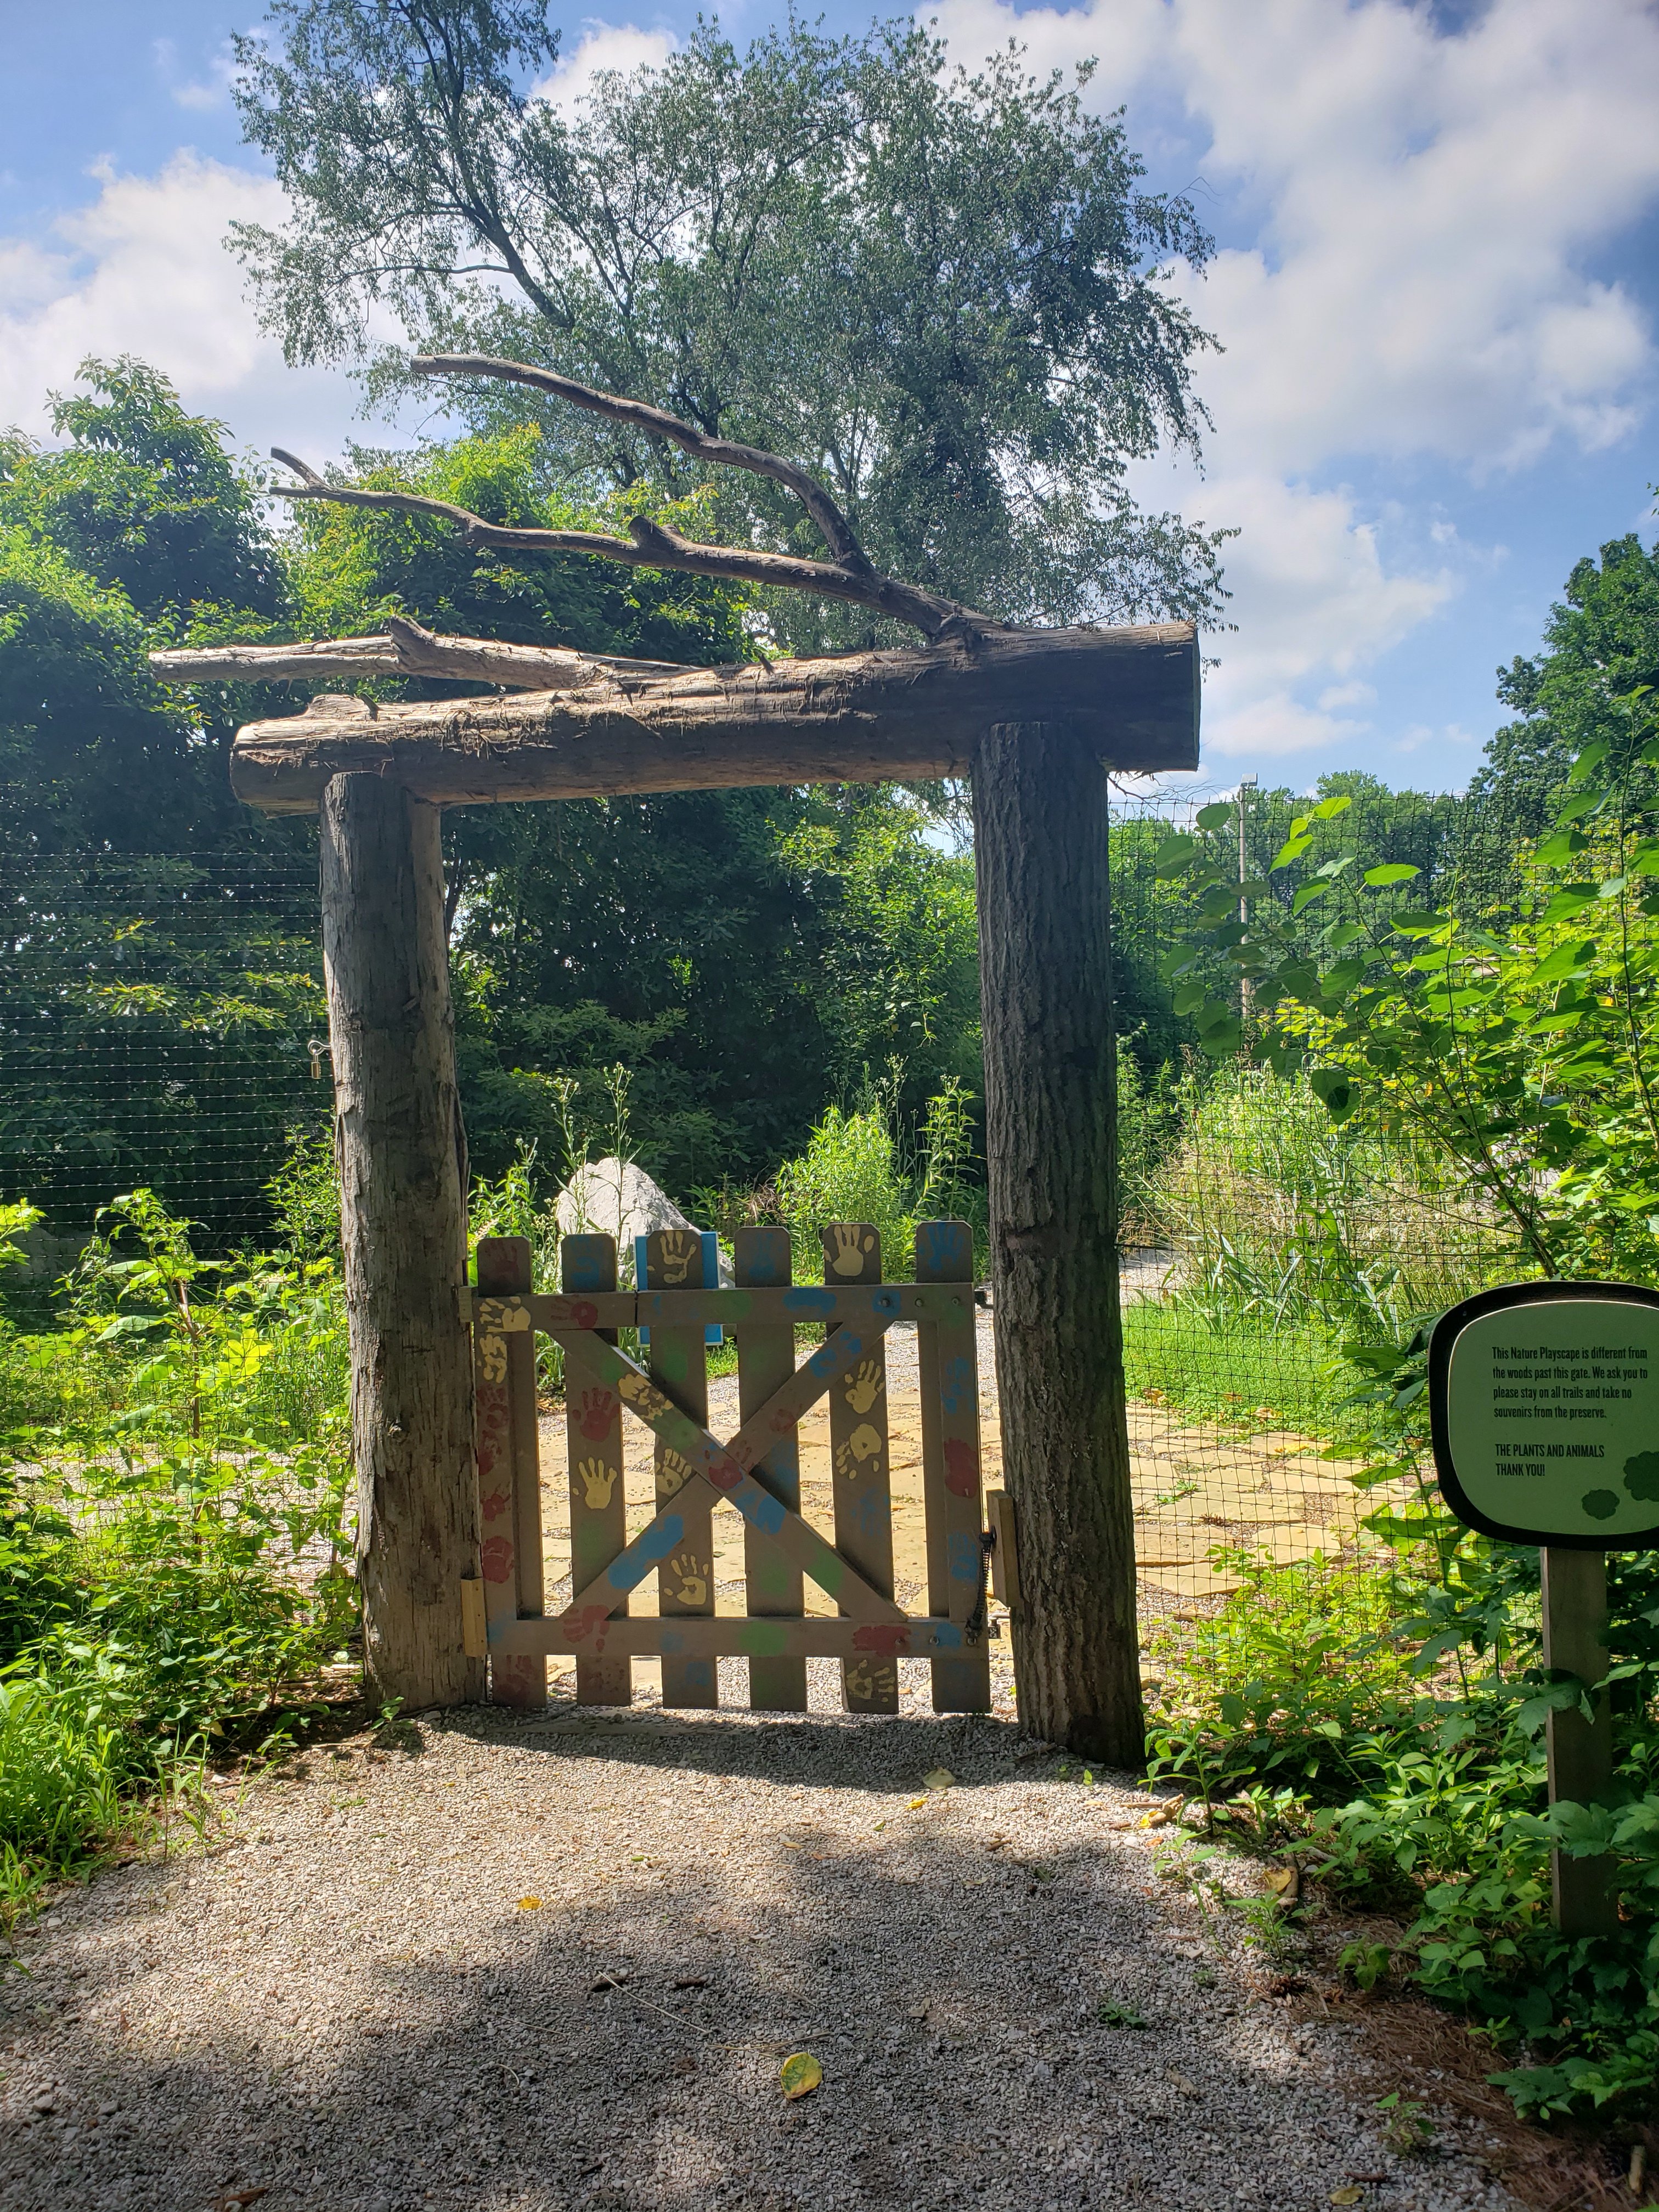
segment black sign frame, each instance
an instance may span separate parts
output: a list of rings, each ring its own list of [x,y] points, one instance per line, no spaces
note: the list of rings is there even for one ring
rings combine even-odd
[[[1474,1295],[1441,1314],[1431,1332],[1428,1359],[1428,1388],[1433,1455],[1438,1486],[1446,1505],[1457,1520],[1489,1537],[1525,1546],[1580,1551],[1639,1550],[1659,1542],[1659,1518],[1646,1530],[1620,1533],[1614,1547],[1594,1535],[1542,1533],[1498,1522],[1474,1506],[1457,1474],[1448,1421],[1447,1395],[1452,1352],[1457,1338],[1470,1323],[1491,1313],[1515,1308],[1582,1299],[1659,1307],[1659,1291],[1636,1285],[1595,1281],[1547,1279],[1499,1286]]]

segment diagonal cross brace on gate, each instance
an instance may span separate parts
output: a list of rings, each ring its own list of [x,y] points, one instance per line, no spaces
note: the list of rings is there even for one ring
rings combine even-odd
[[[725,1445],[680,1411],[628,1355],[595,1338],[581,1348],[593,1371],[615,1386],[625,1407],[692,1464],[695,1472],[609,1566],[574,1597],[558,1620],[576,1645],[603,1634],[603,1624],[623,1599],[682,1539],[684,1523],[676,1505],[702,1486],[712,1503],[723,1495],[749,1524],[774,1542],[855,1620],[902,1622],[906,1617],[896,1604],[873,1589],[799,1514],[776,1498],[750,1470],[837,1381],[852,1371],[888,1326],[883,1320],[866,1331],[837,1330]],[[555,1331],[555,1339],[568,1348],[574,1332]]]

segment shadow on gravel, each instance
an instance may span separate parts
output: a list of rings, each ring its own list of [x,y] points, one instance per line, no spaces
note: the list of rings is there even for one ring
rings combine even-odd
[[[52,2031],[60,2107],[0,2147],[0,2196],[12,2212],[191,2212],[259,2201],[263,2212],[835,2212],[835,2208],[1188,2208],[1201,2212],[1309,2212],[1369,2156],[1345,2111],[1255,2032],[1197,1943],[1152,1943],[1147,1867],[1061,1805],[1050,1851],[1037,1844],[1048,1817],[981,1793],[1032,1772],[1015,1729],[994,1721],[681,1720],[650,1713],[459,1726],[492,1746],[544,1755],[525,1793],[569,1825],[605,1798],[617,1762],[659,1772],[657,1869],[626,1868],[590,1899],[475,1917],[464,1936],[411,1915],[404,1943],[364,1942],[356,2018],[319,2036],[308,2063],[276,2072],[253,2035],[160,2063],[136,2062],[114,2021]],[[936,1765],[964,1785],[914,1820],[808,1796],[756,1837],[732,1822],[722,1860],[708,1847],[708,1780],[754,1776],[786,1792],[910,1790]],[[801,2048],[820,2059],[823,2087],[794,2105],[781,2094],[781,2059]],[[217,1881],[224,1859],[173,1869],[181,1895],[154,1938]],[[696,1835],[675,1864],[673,1798],[702,1783]],[[249,1977],[273,1975],[272,2017],[283,1929],[276,1928]],[[119,2004],[94,1962],[75,2001]],[[33,2002],[12,1980],[12,2033],[30,2030]],[[1408,2187],[1370,2193],[1384,2208],[1425,2203]],[[103,2103],[118,2109],[90,2136],[73,2125]],[[1433,2197],[1448,2206],[1483,2202],[1479,2192]]]

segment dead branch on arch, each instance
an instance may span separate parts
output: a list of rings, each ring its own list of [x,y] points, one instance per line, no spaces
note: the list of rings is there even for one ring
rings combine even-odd
[[[419,676],[488,683],[507,690],[554,691],[577,690],[603,684],[629,690],[685,673],[683,664],[592,654],[564,647],[548,647],[435,634],[409,619],[389,616],[384,635],[320,641],[266,646],[246,644],[151,652],[149,663],[163,679],[179,684],[214,680],[264,683],[325,677]]]
[[[631,519],[627,539],[606,532],[522,528],[495,524],[459,505],[417,494],[333,484],[295,455],[276,447],[271,455],[301,477],[298,484],[270,486],[276,495],[438,516],[456,525],[471,543],[509,552],[578,552],[623,563],[788,588],[859,605],[918,629],[931,642],[1006,630],[998,620],[876,570],[830,495],[807,472],[779,455],[708,434],[656,407],[598,391],[541,368],[479,355],[418,356],[410,365],[418,374],[486,376],[524,384],[673,444],[701,459],[760,474],[795,494],[834,556],[829,561],[697,543],[642,516]]]

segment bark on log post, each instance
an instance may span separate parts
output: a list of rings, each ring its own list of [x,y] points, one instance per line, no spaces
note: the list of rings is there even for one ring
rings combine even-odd
[[[381,776],[349,773],[329,783],[321,803],[321,888],[353,1394],[353,1439],[359,1498],[358,1563],[368,1676],[374,1692],[415,1708],[480,1699],[483,1667],[463,1654],[461,1579],[478,1571],[471,1343],[458,1320],[456,1292],[465,1276],[465,1175],[455,1071],[438,811]]]
[[[1031,1734],[1125,1768],[1144,1759],[1129,1455],[1125,1414],[1115,1222],[1115,1112],[1109,902],[1109,787],[1098,744],[1052,722],[995,725],[978,744],[972,774],[981,985],[994,1328],[1006,1482],[1017,1510],[1023,1601],[1014,1644],[1019,1717]]]

